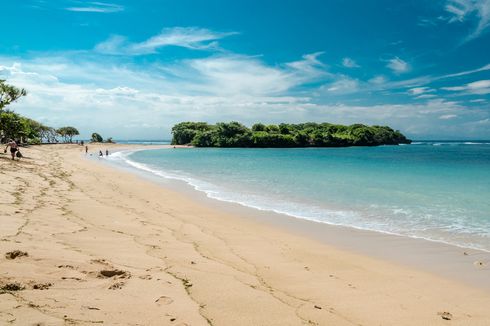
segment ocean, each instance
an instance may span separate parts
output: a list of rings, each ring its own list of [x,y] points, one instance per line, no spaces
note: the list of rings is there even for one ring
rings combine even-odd
[[[490,251],[490,142],[448,142],[420,141],[411,145],[370,147],[330,148],[261,149],[187,148],[128,151],[115,153],[108,159],[159,178],[181,180],[212,198],[267,211],[271,211],[313,221],[447,243],[463,247]]]

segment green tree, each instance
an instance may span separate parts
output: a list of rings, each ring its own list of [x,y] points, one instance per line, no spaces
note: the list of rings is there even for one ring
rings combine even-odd
[[[97,133],[93,133],[91,136],[91,141],[94,142],[103,142],[103,139],[101,135]]]
[[[264,131],[266,131],[266,127],[267,128],[264,124],[260,123],[257,123],[253,125],[251,129],[252,129],[253,132]]]
[[[57,128],[57,133],[62,137],[65,143],[67,142],[71,143],[72,141],[73,136],[79,135],[79,132],[75,127],[67,126],[66,127],[62,127],[58,129]]]
[[[15,101],[21,97],[27,95],[27,93],[25,89],[20,89],[14,86],[5,83],[5,80],[0,80],[0,110],[1,112],[4,108],[4,107]]]
[[[11,111],[2,111],[0,114],[0,128],[3,133],[3,137],[6,139],[19,139],[24,135],[25,131],[25,125],[23,120],[21,116]]]
[[[213,128],[204,122],[183,122],[175,125],[172,129],[172,136],[173,134],[172,143],[174,145],[186,145],[191,143],[193,139],[196,135],[198,131],[202,131],[201,132],[210,130]]]
[[[199,147],[213,147],[215,143],[216,133],[213,131],[210,130],[206,131],[198,131],[192,140],[191,144],[194,146]]]
[[[184,122],[176,125],[172,130],[173,134],[173,144],[190,144],[201,147],[327,147],[393,145],[411,142],[403,134],[386,126],[368,126],[361,124],[355,124],[348,126],[325,123],[314,123],[267,125],[260,123],[254,124],[251,129],[237,122],[221,123],[214,125],[209,125],[205,123]]]

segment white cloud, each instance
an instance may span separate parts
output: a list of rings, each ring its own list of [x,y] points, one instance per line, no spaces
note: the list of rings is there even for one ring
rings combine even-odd
[[[414,98],[419,99],[433,99],[438,97],[437,95],[433,94],[424,94],[417,96]]]
[[[448,78],[457,77],[471,74],[490,70],[490,64],[486,64],[486,65],[476,69],[464,71],[462,72],[452,74],[444,75],[437,79]]]
[[[416,87],[408,90],[408,91],[411,95],[418,96],[427,93],[436,91],[428,87]]]
[[[96,45],[95,50],[101,53],[117,55],[140,55],[156,53],[158,49],[167,46],[175,46],[198,50],[217,48],[217,40],[221,39],[228,36],[236,34],[235,32],[215,32],[204,28],[184,27],[175,27],[173,28],[165,28],[159,34],[139,43],[132,43],[122,36],[116,35],[103,42]]]
[[[342,61],[342,65],[347,68],[359,68],[360,66],[352,59],[348,57],[344,57]]]
[[[368,81],[370,84],[379,85],[386,83],[387,81],[386,77],[379,75],[380,76],[376,76],[368,80]]]
[[[387,67],[391,69],[394,73],[399,74],[407,72],[410,70],[410,66],[407,62],[403,60],[398,57],[394,57],[388,61]]]
[[[461,95],[472,94],[481,95],[490,94],[490,80],[479,80],[481,81],[477,81],[466,84],[461,86],[443,87],[441,89],[443,90],[457,92],[461,92]]]
[[[445,5],[445,9],[450,15],[449,22],[452,23],[458,22],[460,23],[472,18],[476,18],[477,22],[474,30],[466,37],[465,42],[479,37],[483,33],[485,32],[490,25],[490,0],[448,0]]]
[[[65,8],[65,10],[77,12],[86,12],[105,13],[109,13],[120,12],[124,10],[124,6],[119,5],[110,3],[96,2],[86,2],[84,6],[72,7]]]
[[[218,46],[218,40],[228,36],[238,34],[234,32],[223,33],[221,32],[215,32],[204,28],[186,27],[174,27],[164,29],[157,35],[151,37],[143,42],[135,43],[131,43],[124,36],[116,35],[103,42],[96,45],[95,51],[101,53],[119,55],[140,55],[156,53],[158,49],[167,46],[177,46],[189,49],[197,50],[216,49]]]
[[[447,115],[443,115],[439,116],[439,119],[443,120],[447,120],[456,118],[458,116],[455,114],[445,114]]]
[[[12,106],[16,111],[55,127],[74,124],[86,137],[93,132],[99,132],[105,137],[128,138],[141,137],[166,139],[173,124],[187,120],[197,120],[211,122],[237,120],[249,124],[259,121],[267,123],[288,122],[323,121],[346,123],[388,124],[411,135],[438,136],[457,134],[466,137],[490,137],[488,125],[476,123],[489,118],[489,111],[474,105],[469,109],[459,103],[437,99],[408,104],[361,105],[324,104],[295,90],[326,76],[333,79],[332,83],[323,86],[324,94],[340,94],[371,87],[378,89],[392,83],[380,78],[378,84],[357,81],[346,76],[330,75],[324,72],[324,66],[318,59],[318,55],[306,55],[300,60],[290,63],[268,65],[259,57],[249,57],[233,55],[222,55],[143,67],[104,61],[105,55],[98,59],[77,57],[43,57],[38,55],[35,59],[21,59],[1,57],[0,78],[7,78],[9,83],[26,88],[30,94]],[[471,128],[462,135],[461,127],[463,123],[471,124]],[[458,119],[442,119],[448,115],[457,115]]]
[[[262,62],[254,58],[235,56],[237,57],[221,57],[190,60],[186,62],[187,66],[182,67],[186,72],[193,89],[210,94],[231,95],[247,94],[256,96],[260,95],[277,94],[286,91],[295,85],[295,79],[288,75],[287,71],[264,65]],[[198,83],[192,82],[192,75],[195,75],[194,80]],[[191,71],[186,70],[190,67]]]
[[[297,80],[297,82],[302,81],[308,82],[309,81],[313,81],[332,75],[325,70],[325,65],[317,58],[324,53],[322,52],[317,52],[315,53],[303,55],[302,59],[297,61],[286,63],[285,66],[286,70],[288,70],[288,74],[289,78],[293,78]]]
[[[247,119],[247,112],[254,110],[278,114],[287,108],[306,103],[309,98],[287,95],[291,89],[316,79],[320,73],[310,66],[322,67],[315,56],[305,55],[303,59],[291,65],[287,64],[271,67],[256,58],[240,56],[225,56],[188,60],[168,64],[164,67],[155,66],[146,68],[100,63],[92,61],[71,61],[65,57],[38,58],[30,60],[0,58],[0,62],[7,62],[0,69],[0,78],[7,78],[8,82],[28,90],[29,95],[11,106],[21,113],[50,125],[57,127],[67,124],[75,125],[87,135],[96,129],[120,137],[146,137],[167,137],[172,125],[183,120]],[[149,125],[147,129],[141,129],[143,124]]]
[[[322,88],[328,92],[340,94],[346,94],[353,93],[358,91],[360,87],[360,82],[347,76],[342,76],[332,83],[324,86]]]

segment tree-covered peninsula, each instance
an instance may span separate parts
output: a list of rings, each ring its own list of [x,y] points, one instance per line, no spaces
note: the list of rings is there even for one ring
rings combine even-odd
[[[213,125],[203,122],[182,122],[172,127],[172,145],[192,145],[198,147],[332,147],[367,146],[409,144],[411,141],[398,131],[386,126],[368,126],[361,124],[354,124],[349,126],[326,123],[312,123],[268,125],[258,123],[249,128],[237,122],[219,123]]]

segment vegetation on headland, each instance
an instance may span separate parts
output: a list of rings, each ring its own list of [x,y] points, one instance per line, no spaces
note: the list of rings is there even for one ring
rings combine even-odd
[[[368,126],[361,124],[354,124],[349,126],[327,123],[310,123],[269,125],[258,123],[249,128],[237,122],[219,123],[213,125],[203,122],[182,122],[172,127],[172,145],[192,145],[198,147],[333,147],[389,145],[408,144],[412,142],[401,133],[387,126]]]

